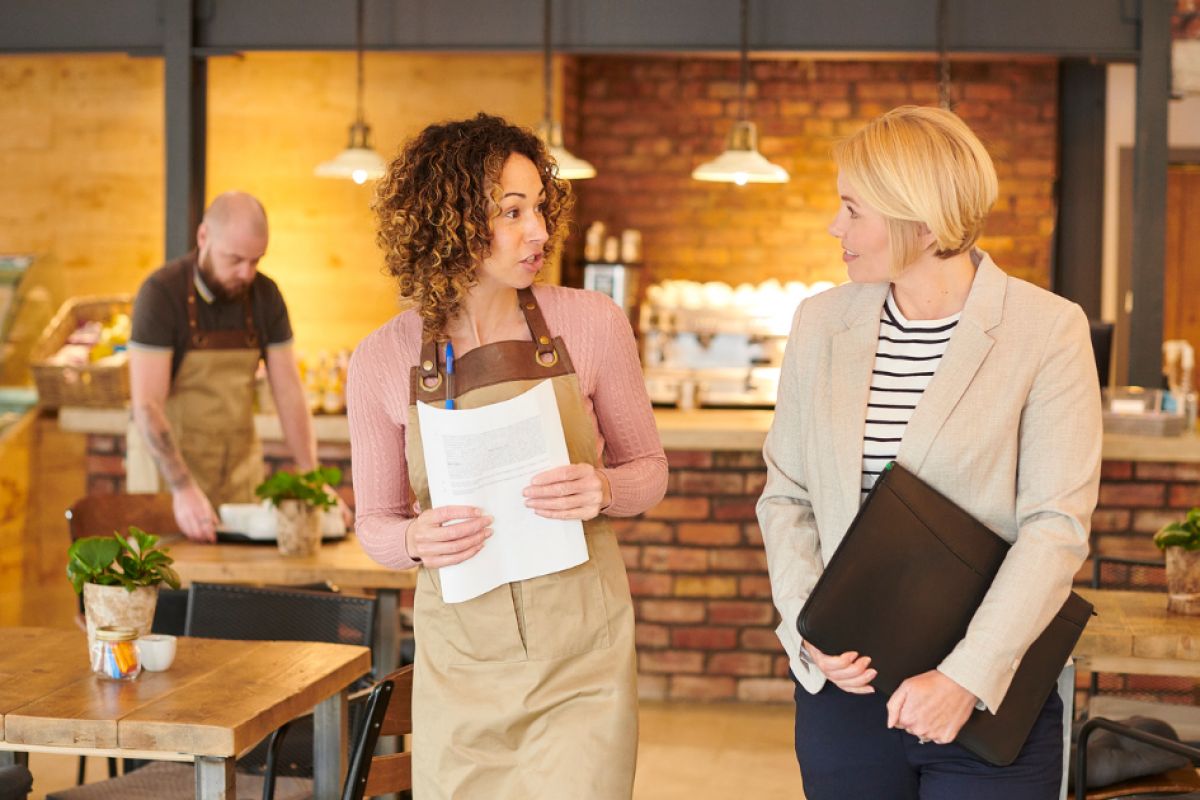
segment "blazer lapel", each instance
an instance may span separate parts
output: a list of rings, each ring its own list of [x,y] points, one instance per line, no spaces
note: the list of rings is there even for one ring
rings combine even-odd
[[[928,387],[919,400],[903,436],[899,450],[898,461],[914,473],[918,472],[940,430],[974,378],[994,343],[988,331],[1000,323],[1008,278],[983,251],[975,250],[972,254],[977,270],[968,299],[942,359]]]
[[[884,283],[864,285],[843,316],[847,329],[832,337],[831,387],[832,391],[832,429],[837,472],[848,524],[860,505],[861,495],[862,445],[875,354],[878,341],[881,309],[890,285]]]

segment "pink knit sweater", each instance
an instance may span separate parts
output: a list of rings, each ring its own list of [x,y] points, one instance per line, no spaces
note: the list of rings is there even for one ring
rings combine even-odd
[[[593,423],[597,446],[611,488],[612,502],[605,513],[612,516],[633,516],[660,502],[666,490],[667,464],[643,381],[632,331],[620,309],[606,295],[554,286],[536,286],[534,292],[551,333],[563,338],[577,374],[586,409]],[[420,360],[421,324],[418,314],[411,310],[397,316],[360,342],[351,361],[346,388],[352,450],[352,476],[356,507],[356,533],[363,548],[377,563],[399,569],[414,566],[406,551],[406,529],[416,514],[409,484],[406,456],[410,369]]]

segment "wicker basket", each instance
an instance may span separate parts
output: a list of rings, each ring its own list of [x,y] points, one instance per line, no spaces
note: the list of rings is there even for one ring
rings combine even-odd
[[[128,362],[115,366],[66,367],[48,362],[83,322],[92,321],[106,322],[116,313],[131,314],[133,297],[128,294],[80,296],[64,302],[30,352],[30,367],[39,393],[39,405],[46,408],[68,406],[123,407],[130,398],[130,383]]]

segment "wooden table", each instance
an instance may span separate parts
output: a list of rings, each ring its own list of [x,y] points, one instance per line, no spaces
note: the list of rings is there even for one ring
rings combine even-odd
[[[368,648],[348,645],[304,642],[257,642],[180,638],[175,661],[166,673],[143,672],[135,682],[108,681],[93,674],[88,663],[86,636],[82,631],[29,628],[0,628],[0,720],[4,736],[0,744],[0,764],[13,762],[15,752],[42,752],[195,762],[197,800],[235,799],[235,759],[287,720],[314,709],[314,791],[319,800],[339,798],[348,763],[347,687],[370,668]]]
[[[179,535],[163,537],[184,585],[194,582],[293,585],[310,584],[328,581],[343,588],[374,589],[377,601],[377,631],[373,656],[375,675],[387,675],[397,667],[399,590],[416,586],[416,570],[397,570],[379,565],[364,552],[353,534],[335,542],[324,543],[313,557],[283,557],[275,544],[208,544],[193,542]]]
[[[1200,616],[1167,613],[1167,595],[1163,592],[1143,592],[1079,589],[1078,593],[1093,604],[1098,615],[1091,618],[1075,649],[1078,670],[1095,672],[1200,677]]]

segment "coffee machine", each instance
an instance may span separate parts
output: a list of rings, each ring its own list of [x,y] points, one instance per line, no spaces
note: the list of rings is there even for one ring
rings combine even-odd
[[[649,287],[639,313],[644,378],[651,401],[658,405],[674,405],[686,410],[698,407],[774,407],[784,350],[794,311],[805,296],[833,285],[824,282],[810,287],[796,281],[783,285],[773,279],[756,286],[744,283],[735,289],[721,282],[668,281]]]

